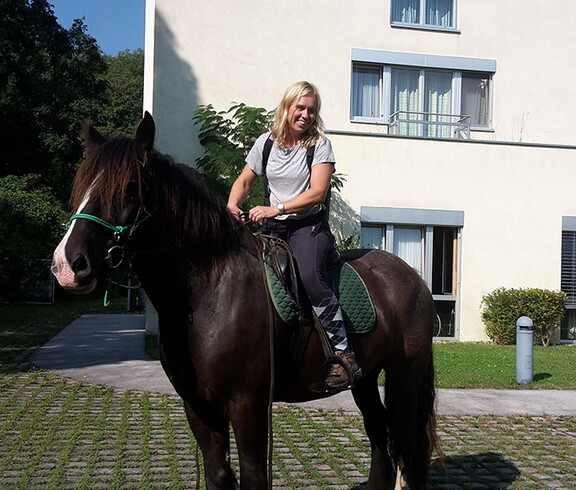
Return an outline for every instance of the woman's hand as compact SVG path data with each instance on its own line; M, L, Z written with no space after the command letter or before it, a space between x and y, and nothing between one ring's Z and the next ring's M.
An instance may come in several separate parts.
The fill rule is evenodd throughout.
M277 217L280 213L280 211L277 207L269 206L256 206L250 210L249 215L250 219L254 222L257 222L263 219L268 219Z
M242 172L233 185L231 189L227 205L228 210L237 218L243 220L243 211L238 207L244 203L244 202L248 196L253 186L258 179L258 177L250 168L248 164L246 164Z
M229 203L228 203L227 207L233 216L240 220L242 219L242 217L243 211L237 206L233 204Z

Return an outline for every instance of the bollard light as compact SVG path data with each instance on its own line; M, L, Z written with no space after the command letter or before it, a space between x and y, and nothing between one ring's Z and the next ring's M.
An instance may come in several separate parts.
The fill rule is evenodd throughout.
M521 316L516 323L516 354L516 382L521 385L526 385L532 382L533 378L533 323L532 319L526 316Z

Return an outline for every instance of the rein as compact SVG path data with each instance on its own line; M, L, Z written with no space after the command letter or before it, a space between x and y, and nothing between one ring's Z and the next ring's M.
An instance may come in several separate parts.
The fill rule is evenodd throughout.
M268 451L268 488L273 489L273 444L274 440L273 435L273 406L275 382L275 377L274 324L274 307L272 302L271 293L268 287L266 277L266 266L262 250L259 259L262 272L262 279L267 290L266 298L267 296L268 319L270 331L269 332L270 378L268 406L268 434L269 438ZM260 242L261 246L264 247L264 243Z

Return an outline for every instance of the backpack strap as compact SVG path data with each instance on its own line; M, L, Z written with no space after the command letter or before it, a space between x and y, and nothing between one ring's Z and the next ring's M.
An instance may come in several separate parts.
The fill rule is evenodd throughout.
M262 163L263 179L265 192L265 196L264 205L266 206L270 206L270 190L266 173L266 169L273 143L271 136L269 136L265 142L262 155L263 160Z

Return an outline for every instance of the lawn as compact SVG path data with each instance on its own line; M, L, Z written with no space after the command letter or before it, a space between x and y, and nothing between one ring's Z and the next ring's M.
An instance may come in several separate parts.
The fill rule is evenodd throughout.
M502 346L480 343L434 343L434 352L437 388L484 388L507 389L513 388L544 389L576 389L576 346L534 347L534 370L533 383L525 387L519 386L516 382L516 346ZM125 299L117 296L107 309L102 303L102 292L86 296L78 296L66 295L54 305L0 305L0 371L15 371L24 362L28 354L49 340L77 317L86 313L121 313L125 311ZM148 344L156 338L148 338ZM149 344L149 351L155 347Z
M443 388L488 388L503 389L524 388L516 383L516 347L477 343L438 343L433 346L434 354L437 386ZM546 347L540 346L534 346L533 357L533 382L525 388L540 389L576 389L576 345L563 345Z

